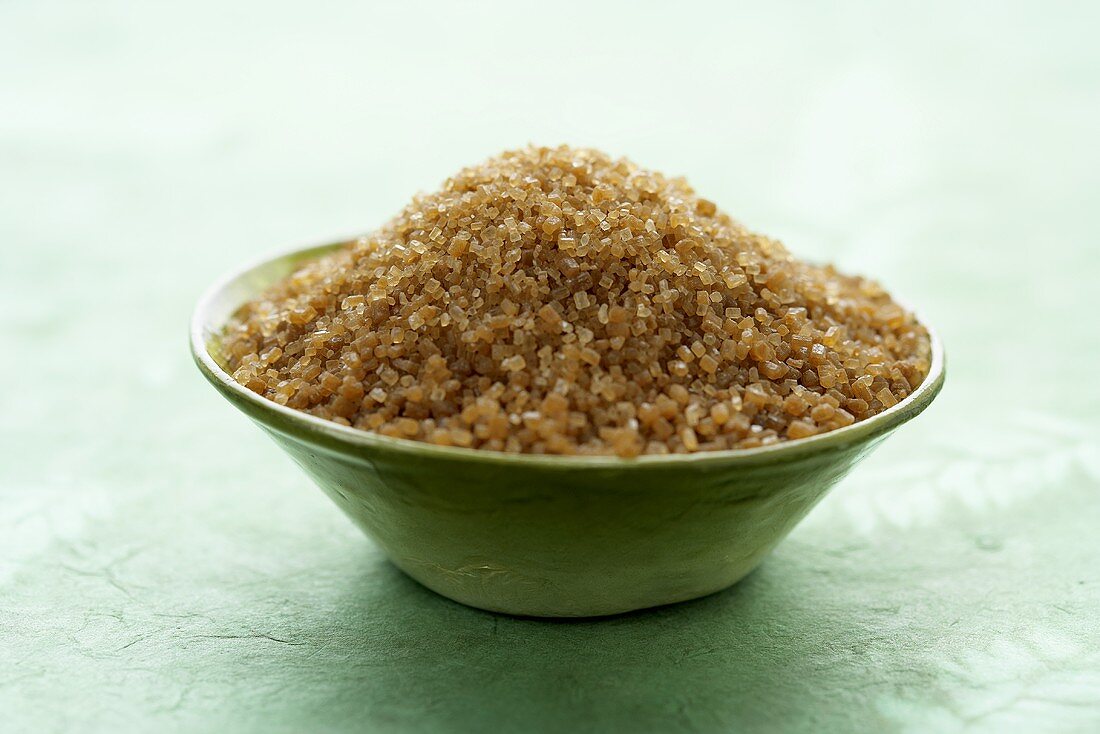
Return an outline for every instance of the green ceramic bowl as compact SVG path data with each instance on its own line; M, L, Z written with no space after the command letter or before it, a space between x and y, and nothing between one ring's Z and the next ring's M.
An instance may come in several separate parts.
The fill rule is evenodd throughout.
M945 362L940 341L931 331L934 357L930 375L910 397L876 417L826 434L756 449L636 458L517 455L447 447L387 437L341 426L282 406L241 387L223 368L216 335L240 305L302 264L344 244L338 243L285 254L242 270L214 286L197 305L191 327L191 349L201 372L227 399L265 430L348 516L384 549L393 563L427 587L447 597L474 607L520 615L563 617L607 615L696 598L726 588L748 574L836 482L894 430L926 408L942 388Z

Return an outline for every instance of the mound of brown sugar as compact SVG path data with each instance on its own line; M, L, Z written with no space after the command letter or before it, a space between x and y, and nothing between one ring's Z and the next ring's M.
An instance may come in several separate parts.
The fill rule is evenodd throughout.
M235 380L273 401L350 427L439 444L510 452L636 455L746 448L814 435L865 419L898 403L924 379L930 367L929 336L919 323L874 282L794 259L779 242L747 231L684 182L586 148L530 148L509 152L455 174L438 192L419 196L380 230L304 267L242 308L224 333L223 350Z

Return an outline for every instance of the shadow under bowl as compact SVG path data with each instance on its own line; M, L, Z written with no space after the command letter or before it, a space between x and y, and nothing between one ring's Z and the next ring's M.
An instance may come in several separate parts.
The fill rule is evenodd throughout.
M942 344L930 328L933 357L930 374L911 395L883 413L836 431L761 448L636 458L521 455L437 446L348 428L275 403L243 387L225 370L217 336L239 307L303 264L346 244L338 243L287 253L243 269L212 287L198 303L191 323L191 349L198 367L219 392L267 432L347 515L383 548L395 565L428 588L466 605L515 615L565 617L609 615L696 598L724 589L748 574L843 476L893 431L925 409L941 390L945 376Z

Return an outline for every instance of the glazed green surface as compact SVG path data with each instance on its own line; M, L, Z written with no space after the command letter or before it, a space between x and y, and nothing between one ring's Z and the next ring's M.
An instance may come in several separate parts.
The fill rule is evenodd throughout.
M275 404L242 387L226 371L220 343L227 321L240 307L303 264L340 246L323 245L276 256L224 277L198 301L191 324L191 346L196 365L212 386L268 432L318 486L383 549L393 563L433 591L479 609L534 617L590 617L624 613L693 599L725 589L746 575L848 471L894 430L927 408L943 386L945 374L942 347L933 330L930 373L906 400L872 419L812 438L748 450L634 458L529 456L440 447L352 430Z
M830 465L741 471L735 479L723 472L651 472L626 475L606 468L570 473L438 461L406 462L379 455L367 462L317 454L304 444L276 438L331 499L384 549L396 565L428 587L450 598L482 609L540 617L578 617L613 614L696 598L725 588L753 569L762 557L820 499L838 471Z
M1100 469L1095 327L1100 107L1095 8L1082 4L755 4L739 13L714 7L624 20L608 4L554 5L601 30L566 41L557 22L534 22L517 4L479 21L479 43L449 41L448 28L471 22L472 10L329 3L312 13L256 4L0 3L0 106L0 375L0 730L15 731L732 732L1096 731L1100 726ZM950 379L941 397L838 484L744 582L698 601L599 621L549 622L494 615L447 601L397 572L272 441L216 394L194 369L182 334L198 294L225 270L279 248L339 237L377 223L462 164L529 140L595 144L678 174L751 226L783 238L797 254L877 276L938 328L950 355ZM434 12L445 15L412 44L399 25ZM632 68L599 84L571 84L600 65ZM531 75L554 80L553 101Z

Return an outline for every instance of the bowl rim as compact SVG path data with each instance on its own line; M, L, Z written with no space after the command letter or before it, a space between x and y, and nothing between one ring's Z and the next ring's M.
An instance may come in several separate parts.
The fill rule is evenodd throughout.
M695 467L708 464L752 464L799 459L823 452L842 449L887 434L925 410L941 390L945 379L945 353L938 333L901 299L893 299L911 312L929 333L932 360L928 375L910 395L883 412L848 426L803 438L787 440L759 447L676 454L645 454L631 458L608 455L557 455L518 453L438 445L416 440L398 438L343 425L279 404L244 387L216 362L209 349L209 336L225 324L210 324L210 312L226 290L245 278L285 261L294 266L308 262L356 241L356 237L321 244L280 251L249 262L220 277L200 296L190 319L190 348L194 361L208 381L232 403L268 429L318 443L340 453L375 451L404 454L427 459L445 459L523 467L561 469L599 468L608 469L628 469L634 467Z

